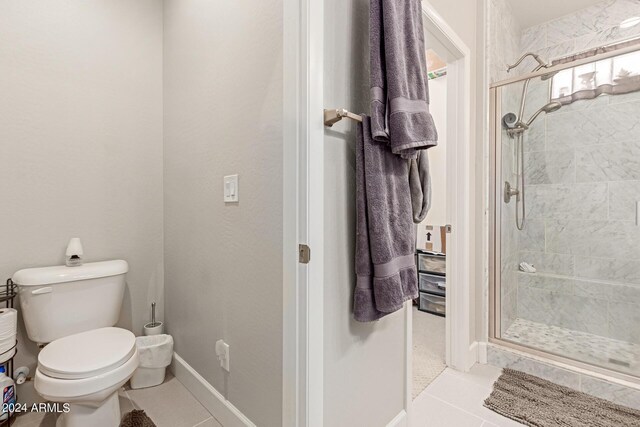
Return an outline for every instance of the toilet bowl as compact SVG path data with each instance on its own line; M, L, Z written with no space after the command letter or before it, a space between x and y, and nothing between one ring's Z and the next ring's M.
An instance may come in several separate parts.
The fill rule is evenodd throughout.
M30 268L17 271L11 278L18 287L21 310L29 340L40 344L50 343L40 351L35 377L35 389L45 399L69 410L58 417L57 425L67 427L117 427L120 422L120 411L117 391L133 374L139 364L139 360L134 336L132 332L113 326L118 322L126 283L125 276L128 270L128 263L124 260L109 260L78 265Z
M61 413L56 423L57 427L118 427L121 418L118 396L118 391L132 376L139 364L138 354L133 333L124 329L113 327L105 327L71 335L55 340L42 349L38 357L38 365L35 375L35 389L41 396L49 401L59 403L62 409L64 403L68 403L68 412Z

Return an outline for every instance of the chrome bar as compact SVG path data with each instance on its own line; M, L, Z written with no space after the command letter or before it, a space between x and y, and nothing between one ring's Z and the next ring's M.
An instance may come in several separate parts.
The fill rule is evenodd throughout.
M592 56L565 63L553 65L548 68L541 69L537 71L496 82L490 84L490 88L498 87L542 76L589 63L621 55L640 50L640 43L615 50L602 53Z
M489 168L489 255L488 259L489 265L489 339L501 337L500 297L501 293L501 242L500 238L501 232L501 214L500 210L502 206L499 197L501 186L502 175L499 169L502 154L500 141L501 135L502 96L500 88L491 88L489 92L489 101L490 115L489 128L490 150L489 159L490 163Z
M351 119L358 122L362 122L362 117L349 111L345 109L324 109L324 124L328 127L332 127L336 123L345 118Z

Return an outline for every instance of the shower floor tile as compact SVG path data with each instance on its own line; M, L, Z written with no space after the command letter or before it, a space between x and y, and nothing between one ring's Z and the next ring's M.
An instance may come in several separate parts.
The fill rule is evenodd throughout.
M516 319L513 323L503 334L502 338L516 343L548 352L635 376L640 375L640 345L583 332L576 331L560 327L542 324L523 319Z

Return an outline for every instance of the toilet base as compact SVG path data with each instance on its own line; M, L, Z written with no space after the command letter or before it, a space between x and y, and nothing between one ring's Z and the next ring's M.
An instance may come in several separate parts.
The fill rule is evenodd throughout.
M60 415L56 422L56 427L118 427L121 419L118 391L113 393L98 406L71 403L69 412Z

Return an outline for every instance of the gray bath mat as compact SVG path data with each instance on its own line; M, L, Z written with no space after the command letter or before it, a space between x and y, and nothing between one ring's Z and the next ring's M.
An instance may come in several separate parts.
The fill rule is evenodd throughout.
M540 427L560 426L565 427L640 427L640 411L629 408L606 401L516 370L504 369L502 374L494 384L494 388L491 394L484 402L484 406L504 416L529 426Z
M156 427L152 420L147 416L143 410L132 410L123 416L122 421L121 419L120 427Z

